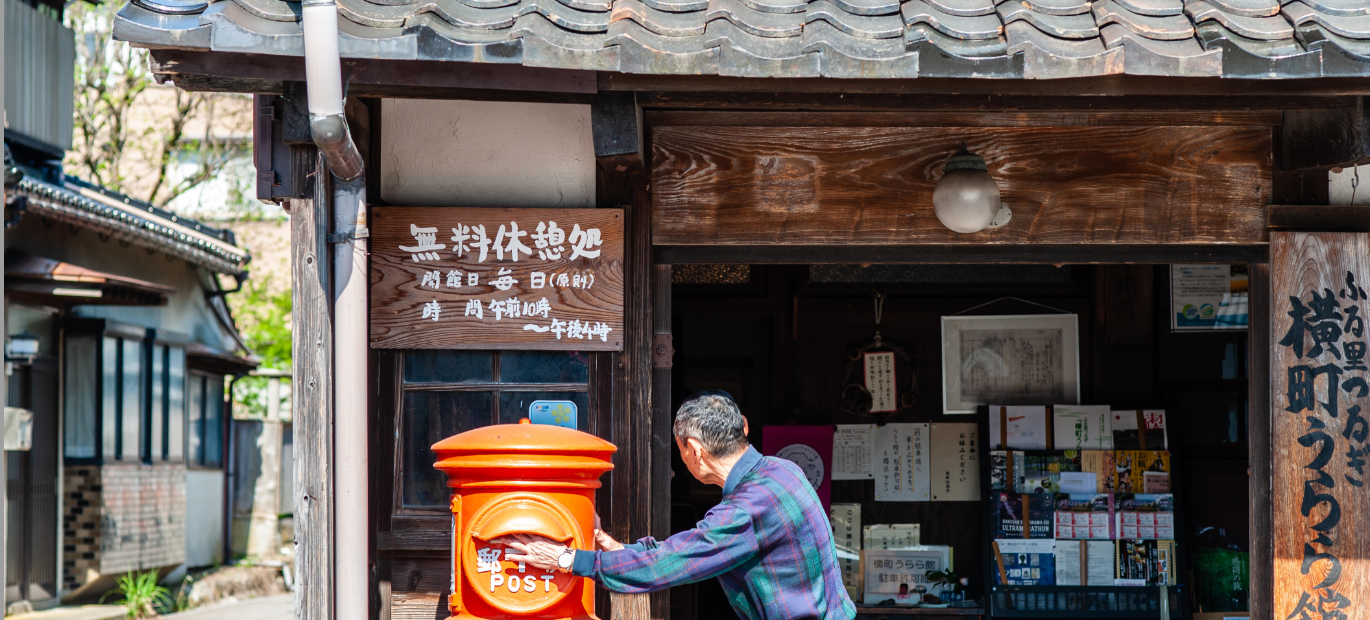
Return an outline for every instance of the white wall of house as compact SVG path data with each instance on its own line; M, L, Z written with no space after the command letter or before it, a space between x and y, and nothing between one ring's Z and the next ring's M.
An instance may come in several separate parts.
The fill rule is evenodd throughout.
M187 471L186 484L186 549L185 562L188 567L201 567L222 562L223 489L224 474L220 471L193 470Z
M593 207L595 197L595 165L589 105L395 99L382 101L381 197L391 205L490 207Z
M66 224L44 225L39 218L26 216L17 227L5 231L5 248L74 264L78 266L173 287L177 290L169 297L167 305L149 307L84 305L75 307L74 314L85 317L108 319L145 327L156 327L188 335L194 340L215 348L231 351L237 346L232 334L216 317L203 293L203 282L208 283L207 277L199 274L200 270L186 261L130 244L126 247L117 240L100 241L95 232L81 229L74 233Z

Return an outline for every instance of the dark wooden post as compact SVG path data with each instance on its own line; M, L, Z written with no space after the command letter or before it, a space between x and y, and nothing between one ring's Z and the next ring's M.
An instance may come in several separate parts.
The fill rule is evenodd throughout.
M329 293L331 280L326 239L329 228L330 185L326 174L314 178L312 197L293 201L291 223L293 304L293 383L298 395L294 400L296 501L295 534L297 588L295 614L296 620L330 620L334 617L333 548L333 496L331 470L333 447L332 417L333 407L333 341ZM324 162L315 155L313 170L325 170Z
M671 475L673 404L671 378L674 352L672 334L672 298L671 293L672 265L655 265L653 269L653 318L651 418L651 506L650 535L661 541L671 535ZM670 617L669 591L661 591L652 597L652 620L662 620Z
M625 315L624 352L615 355L612 425L609 438L619 449L615 456L615 469L609 477L611 503L604 527L624 543L652 534L654 487L652 452L652 334L653 322L650 207L643 154L642 117L633 92L608 92L597 95L591 109L593 138L599 170L596 181L599 207L624 207L625 217ZM655 609L668 607L655 602L661 595L613 595L608 616L613 620L648 620Z
M1271 590L1265 590L1252 578L1253 611L1260 605L1265 618L1370 618L1370 572L1364 569L1370 555L1370 487L1364 451L1370 447L1370 399L1367 385L1365 316L1370 309L1364 290L1370 281L1370 234L1359 232L1271 232L1269 313L1270 321L1270 460L1273 556ZM1257 565L1253 544L1253 568Z
M1271 620L1271 597L1259 593L1272 592L1274 560L1271 531L1271 412L1271 331L1270 264L1251 264L1248 268L1249 289L1248 362L1248 431L1249 503L1249 607L1251 619Z

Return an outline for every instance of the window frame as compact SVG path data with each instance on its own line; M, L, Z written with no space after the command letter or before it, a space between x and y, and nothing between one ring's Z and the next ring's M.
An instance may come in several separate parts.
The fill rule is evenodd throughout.
M491 408L488 426L500 423L500 398L503 392L566 392L587 394L587 410L579 414L584 418L587 432L598 435L600 430L599 412L607 409L609 403L599 390L609 382L600 380L601 368L607 364L608 353L587 351L579 352L587 357L587 375L585 383L501 383L501 358L504 353L550 353L555 351L495 350L470 350L464 352L492 354L491 380L487 382L469 383L436 382L408 383L404 380L405 360L407 354L429 349L394 351L391 370L379 374L393 378L393 414L394 442L391 462L391 513L392 517L431 518L450 518L450 509L445 506L405 506L404 501L404 461L406 433L404 400L407 393L414 392L439 393L474 392L491 394Z
M183 427L185 442L183 449L183 458L187 469L209 471L223 471L227 458L227 445L225 423L225 418L228 414L227 403L224 398L225 390L221 389L219 393L219 462L215 464L208 464L209 449L207 415L212 390L209 389L211 382L217 379L221 387L226 389L227 380L225 375L188 366L186 373L186 389L183 395L186 411L185 423ZM198 405L191 401L190 385L196 381L201 382ZM199 431L200 442L197 447L198 454L191 454L190 434ZM191 422L191 408L199 406L200 415L197 429Z
M151 442L152 386L152 357L159 345L166 347L168 359L163 360L162 399L169 398L170 348L185 350L190 339L182 334L103 319L72 318L62 326L67 336L93 337L95 350L93 363L94 367L94 457L67 457L65 431L62 438L63 462L68 465L145 464L175 462L175 459L155 458ZM124 398L124 376L125 342L134 342L140 364L139 393L136 420L140 426L137 454L133 456L123 454L123 428L128 419ZM107 453L105 442L106 421L105 403L106 389L112 392L114 411L111 418L115 424L113 454ZM111 385L105 385L106 347L112 342L117 379ZM169 409L164 406L161 445L169 443L167 420ZM61 414L65 423L67 403L65 397ZM63 336L63 356L67 355ZM164 457L167 452L159 450Z
M187 351L190 340L188 336L175 332L150 328L145 346L146 399L144 419L149 421L148 428L144 435L148 448L144 462L149 464L181 462L185 461L186 427L188 416L186 394L190 373ZM181 438L182 449L180 458L170 458L171 428L170 391L171 385L171 365L173 348L181 350L182 387L181 396ZM152 416L157 410L152 401L152 382L159 379L161 383L160 405L161 421L158 426L151 423ZM162 378L152 378L153 359L159 351L159 347L165 347L161 368ZM149 435L155 427L161 430L161 441L153 441Z

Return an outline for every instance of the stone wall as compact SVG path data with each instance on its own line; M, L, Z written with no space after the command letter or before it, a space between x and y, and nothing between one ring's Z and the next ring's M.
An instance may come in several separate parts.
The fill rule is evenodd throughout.
M182 464L113 464L98 466L75 466L66 468L64 482L63 532L64 542L63 574L64 590L73 592L103 576L119 575L127 572L175 566L185 562L186 467Z

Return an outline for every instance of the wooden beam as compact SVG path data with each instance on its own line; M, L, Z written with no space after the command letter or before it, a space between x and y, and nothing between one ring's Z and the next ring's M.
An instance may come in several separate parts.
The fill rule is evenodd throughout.
M394 96L506 100L561 100L588 103L597 90L595 74L588 71L527 67L511 64L345 58L341 61L350 96ZM150 51L152 72L161 81L173 81L182 89L196 91L246 92L282 94L286 82L305 82L303 57L160 49Z
M1332 231L1362 232L1370 231L1370 206L1295 205L1270 205L1268 209L1268 224L1270 229L1285 230Z
M1271 193L1270 131L1268 127L1143 127L1039 128L859 127L671 127L652 128L653 240L659 245L901 245L924 244L1116 244L1261 243L1266 240L1266 209ZM932 196L946 160L963 143L985 159L1013 218L1003 227L970 234L957 234L940 223L932 210Z
M643 167L643 121L642 110L636 103L635 92L606 92L596 96L591 108L591 121L595 154L600 165L612 168L620 172Z
M651 127L675 126L736 127L1080 127L1121 126L1276 126L1283 122L1283 110L1128 110L1091 110L1087 109L998 111L946 109L945 100L914 111L831 110L822 112L775 110L695 111L691 110L649 110L644 116Z
M318 179L315 183L312 199L294 201L291 220L293 315L293 385L299 396L294 399L296 501L295 534L297 583L300 587L296 605L296 620L331 620L334 616L334 552L332 544L334 525L332 477L333 457L333 338L331 320L329 252L326 239L329 226L330 182ZM325 164L320 157L315 162L315 170L323 170Z
M1285 170L1305 170L1335 167L1347 167L1370 163L1370 125L1366 121L1363 97L1356 97L1354 107L1330 110L1286 110L1282 130L1283 137L1281 164Z
M1271 350L1271 285L1269 264L1253 264L1248 266L1249 295L1248 364L1248 411L1249 517L1249 590L1250 617L1254 620L1273 620L1271 596L1258 593L1272 592L1274 561L1272 540L1271 468L1271 418L1270 381L1274 354Z
M1207 78L1155 77L1125 75L1044 80L937 78L895 79L757 78L696 75L657 75L602 72L599 76L599 90L626 90L686 93L751 93L766 97L795 93L821 93L844 94L881 93L956 95L1046 95L1079 97L1145 95L1213 96L1280 95L1292 93L1311 96L1370 95L1370 83L1360 78L1334 78L1271 80L1237 80L1216 77Z
M1268 243L1202 244L970 244L880 245L691 245L654 246L654 262L666 264L712 264L716 263L777 264L862 264L866 263L945 264L1001 263L1006 264L1083 264L1258 263L1268 262Z

